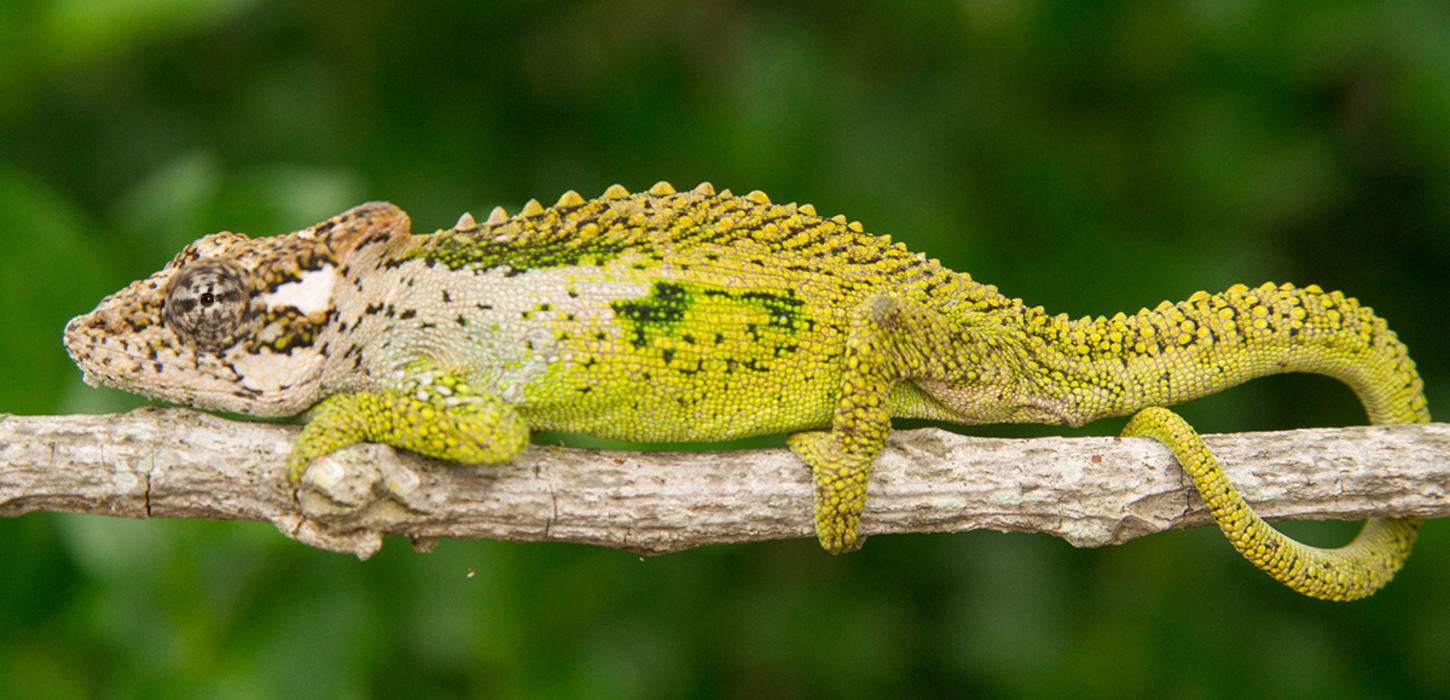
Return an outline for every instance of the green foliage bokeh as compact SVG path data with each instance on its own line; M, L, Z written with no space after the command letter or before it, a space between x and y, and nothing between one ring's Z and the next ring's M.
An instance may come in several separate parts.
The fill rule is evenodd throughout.
M141 400L84 386L58 343L62 324L126 282L152 272L193 237L222 228L266 235L295 229L367 199L394 200L426 231L500 204L514 212L527 198L705 180L841 213L1028 301L1076 315L1128 311L1238 282L1291 281L1345 289L1387 316L1421 366L1433 409L1450 401L1450 334L1445 331L1450 247L1450 8L1441 3L861 2L374 2L305 4L259 0L8 0L0 15L0 412L24 413L125 411ZM973 694L1052 697L1435 696L1450 688L1450 546L1443 526L1431 522L1402 577L1370 601L1340 606L1299 598L1248 567L1210 530L1156 536L1114 548L1079 552L1050 537L988 533L879 537L852 556L827 557L810 540L716 547L653 559L580 546L447 541L425 556L394 540L370 562L307 549L256 523L156 522L33 513L0 526L0 697L742 696L773 697ZM1265 379L1184 408L1207 432L1362 423L1350 392L1321 377ZM1072 431L988 426L974 433L1025 435ZM1352 526L1295 530L1332 541ZM1076 433L1114 433L1122 424L1104 421Z

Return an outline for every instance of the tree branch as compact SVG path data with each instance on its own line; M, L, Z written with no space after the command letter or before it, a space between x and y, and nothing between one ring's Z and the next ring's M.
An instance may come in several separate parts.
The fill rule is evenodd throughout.
M297 430L296 426L230 420L179 408L145 408L125 415L0 416L0 518L41 510L146 518L244 519L271 523L289 537L320 548L367 557L379 550L383 533L410 537L424 551L439 537L590 543L644 553L664 553L710 544L813 536L808 469L784 449L701 452L635 452L532 447L508 465L464 466L441 463L379 445L360 445L314 462L300 490L282 481L281 466ZM1089 438L1000 439L965 437L935 429L896 432L877 461L862 530L866 534L988 529L1051 533L1077 546L1101 546L1169 529L1208 524L1201 502L1165 448L1147 439ZM1360 519L1368 517L1445 517L1450 511L1450 423L1216 435L1205 438L1247 499L1267 519Z

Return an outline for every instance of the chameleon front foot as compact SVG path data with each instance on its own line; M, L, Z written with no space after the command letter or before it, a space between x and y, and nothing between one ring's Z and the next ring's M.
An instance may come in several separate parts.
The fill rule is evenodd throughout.
M1346 601L1369 596L1388 582L1403 563L1413 546L1419 522L1414 520L1370 520L1352 542L1334 550L1306 545L1287 537L1258 517L1235 489L1196 431L1174 412L1154 406L1136 413L1122 432L1123 437L1152 437L1168 447L1192 480L1222 532L1239 553L1270 576L1303 595L1322 599Z
M825 431L812 431L792 434L787 441L788 446L810 466L813 474L815 526L821 546L832 554L841 554L859 549L864 542L858 531L861 515L864 507L871 464L871 456L863 458L843 450L832 432Z
M460 403L425 400L395 392L340 394L331 396L316 407L290 453L285 470L287 480L297 482L312 460L358 442L380 442L440 459L469 464L493 464L509 460L527 445L529 432L526 424L513 408L494 396L474 395Z

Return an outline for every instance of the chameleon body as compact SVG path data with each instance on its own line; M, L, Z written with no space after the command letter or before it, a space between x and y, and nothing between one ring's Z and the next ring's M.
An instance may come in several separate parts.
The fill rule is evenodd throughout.
M683 193L661 183L635 195L616 185L592 201L569 191L548 209L532 200L514 217L498 209L482 224L465 214L454 228L413 236L407 214L388 203L368 203L291 235L256 239L224 231L195 240L160 271L104 299L96 310L69 322L64 342L88 381L204 408L271 416L311 413L287 464L295 480L312 459L359 441L383 442L459 463L498 463L525 447L530 429L549 429L646 442L710 441L781 432L813 471L816 528L821 544L833 554L854 549L871 466L895 417L919 417L964 423L1029 422L1077 425L1102 417L1137 413L1126 433L1158 438L1183 462L1231 542L1252 562L1304 594L1338 600L1367 596L1387 581L1410 551L1417 523L1373 520L1355 541L1340 550L1318 550L1285 538L1252 515L1190 426L1163 408L1267 374L1301 371L1329 374L1354 388L1374 423L1421 422L1429 418L1419 378L1404 346L1372 310L1337 292L1275 284L1232 288L1128 315L1074 320L1033 307L838 217L821 217L810 205L777 204L758 191L740 197L703 184Z

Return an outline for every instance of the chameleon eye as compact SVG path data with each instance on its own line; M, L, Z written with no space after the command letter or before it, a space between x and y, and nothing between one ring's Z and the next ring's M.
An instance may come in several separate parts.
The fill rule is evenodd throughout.
M182 269L172 281L166 295L164 314L166 325L183 340L204 351L220 351L233 343L248 307L248 298L237 271L228 264L209 261L200 261Z

